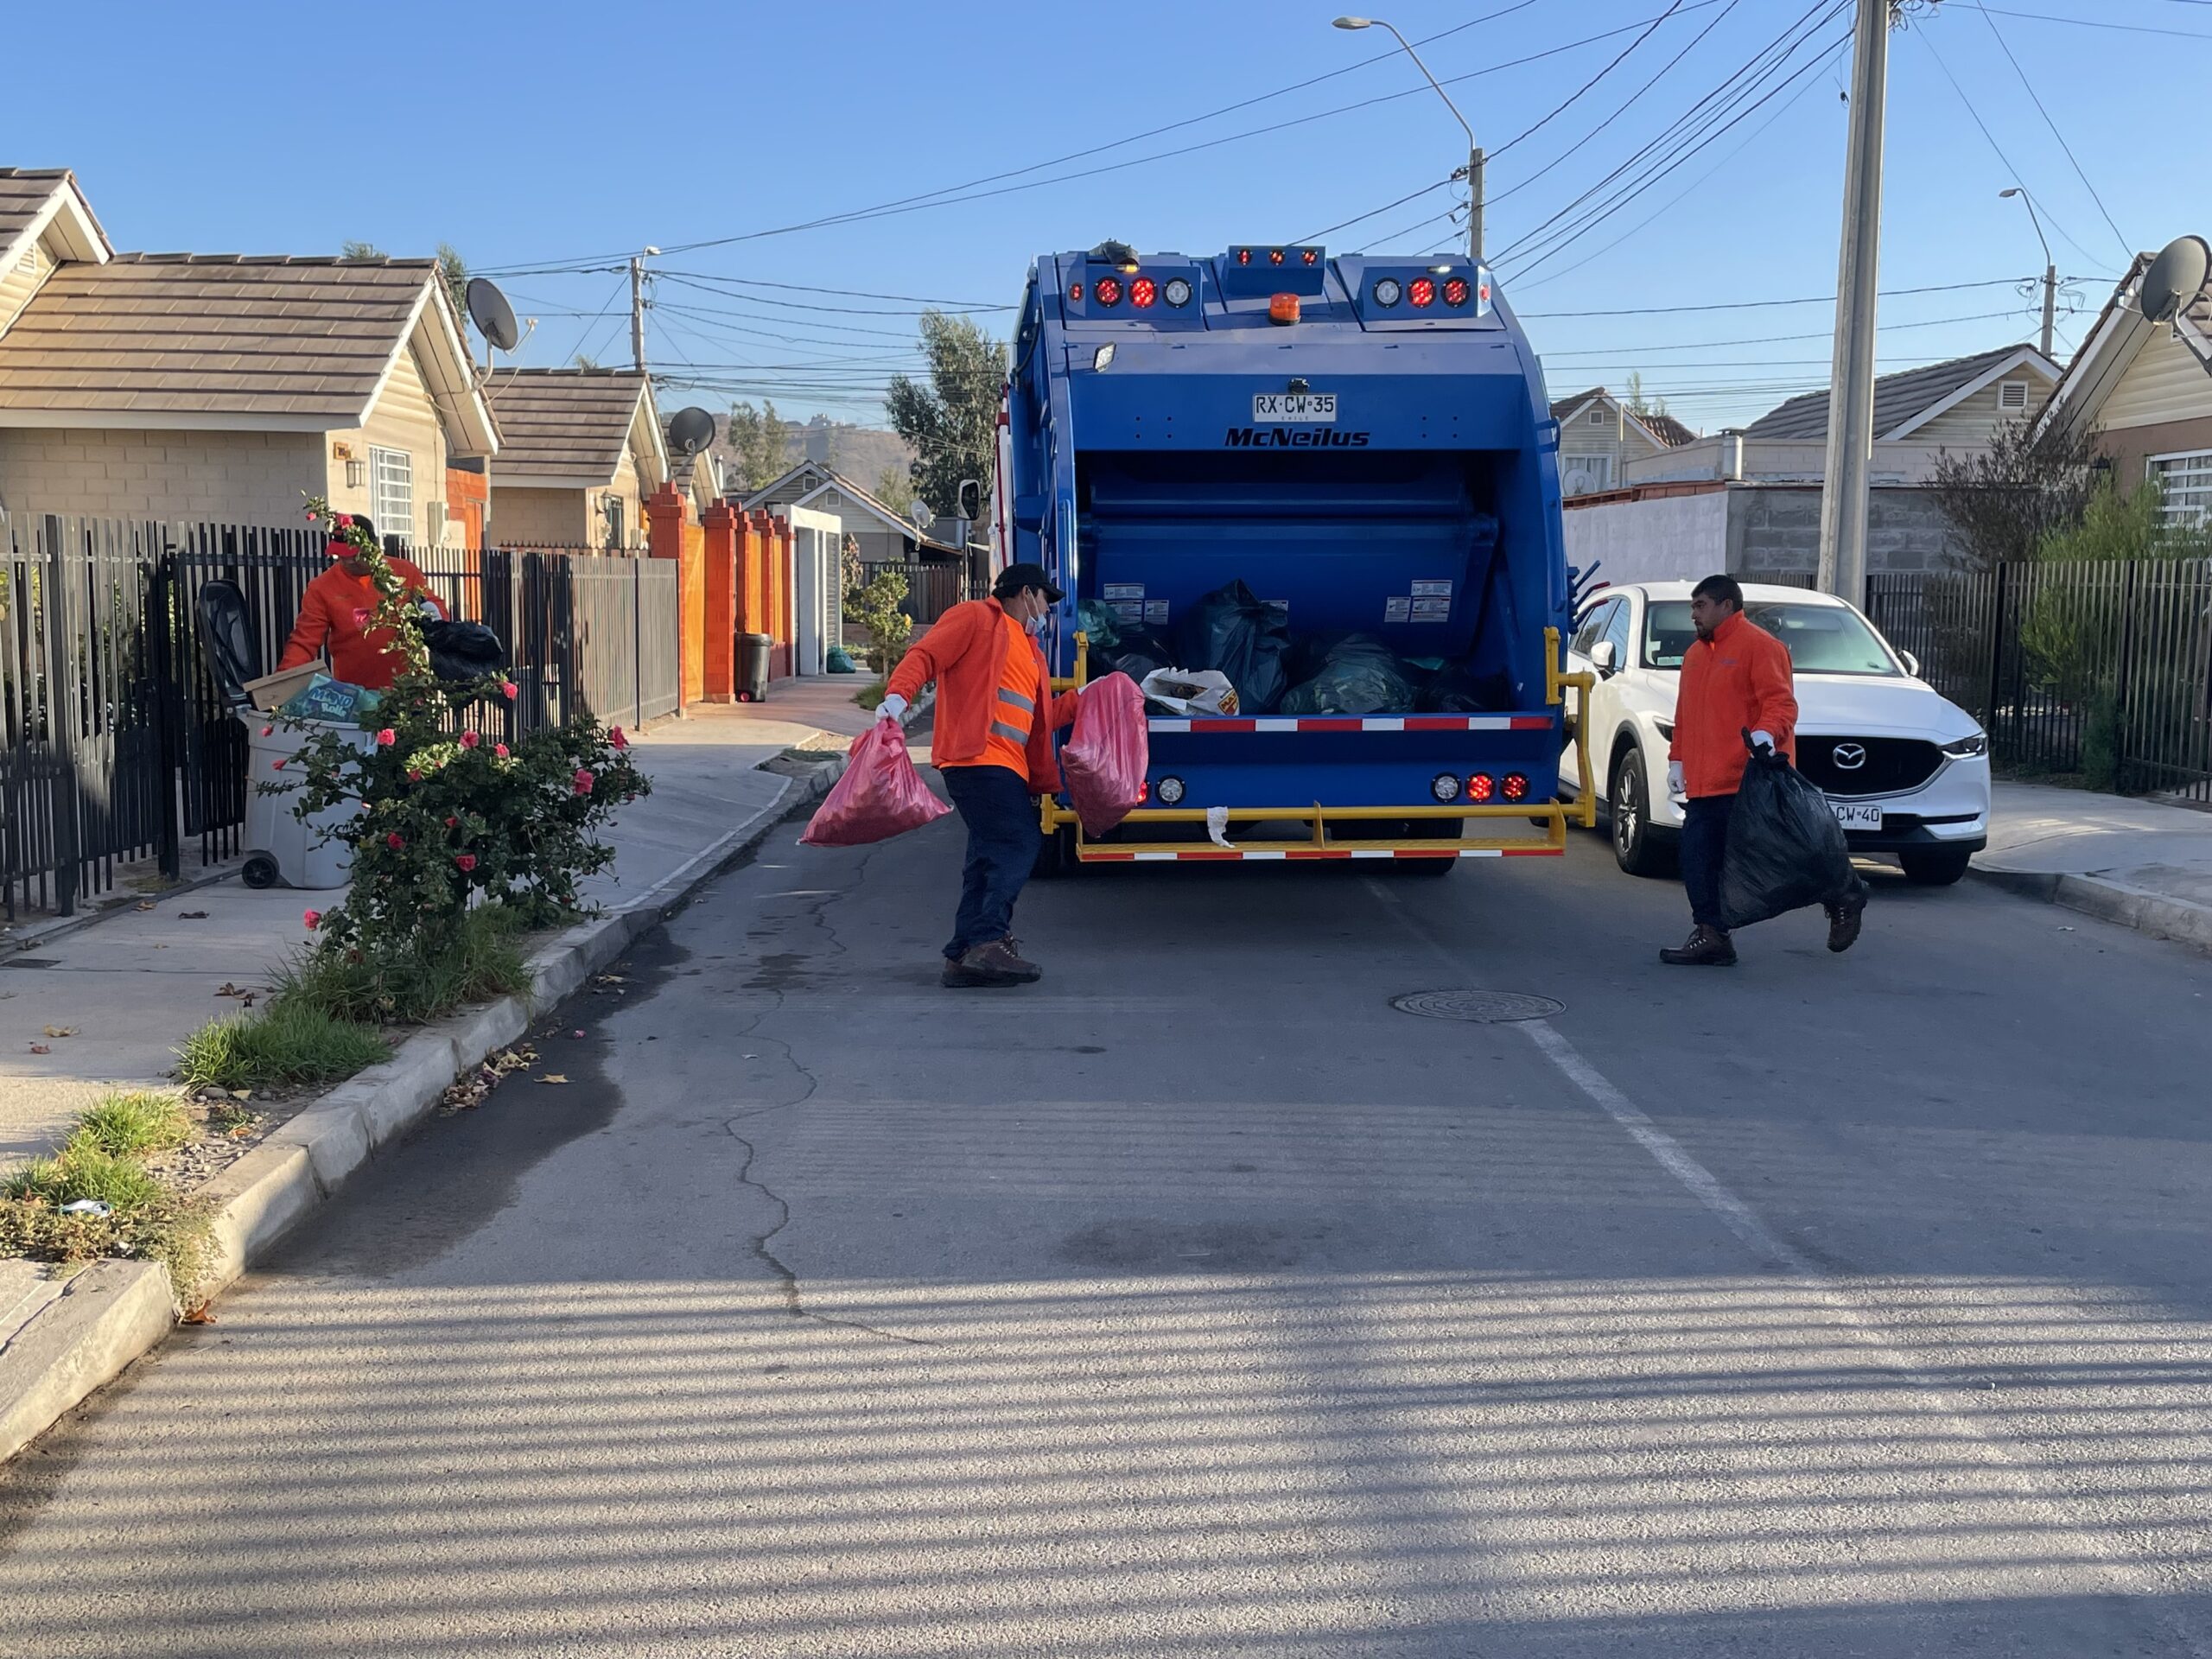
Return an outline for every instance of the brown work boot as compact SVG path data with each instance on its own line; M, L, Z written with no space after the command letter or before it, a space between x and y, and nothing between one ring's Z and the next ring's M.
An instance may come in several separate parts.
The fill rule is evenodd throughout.
M1013 966L1028 975L1032 980L1041 978L1041 969L1034 963L1025 960L1021 955L1022 946L1018 939L1009 934L1002 943Z
M1851 948L1859 937L1866 899L1863 892L1848 899L1825 906L1829 924L1827 947L1831 952L1840 953Z
M1725 931L1700 925L1694 927L1684 945L1679 948L1663 948L1660 952L1661 961L1670 965L1734 965L1738 958L1730 935Z
M957 962L947 962L942 982L947 988L999 988L1032 982L1041 977L1041 970L1015 956L1003 940L970 948Z

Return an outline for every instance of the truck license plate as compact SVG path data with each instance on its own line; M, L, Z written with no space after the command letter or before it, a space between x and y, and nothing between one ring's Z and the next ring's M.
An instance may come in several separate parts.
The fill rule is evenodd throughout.
M1333 394L1305 393L1301 394L1255 394L1253 400L1253 420L1256 423L1334 423L1337 419L1337 397Z
M1832 809L1840 827L1847 830L1853 830L1878 831L1882 827L1882 810L1878 804L1844 804L1831 802Z

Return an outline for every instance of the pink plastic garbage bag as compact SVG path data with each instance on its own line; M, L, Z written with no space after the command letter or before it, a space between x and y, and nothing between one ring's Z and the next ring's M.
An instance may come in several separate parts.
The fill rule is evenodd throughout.
M1116 672L1091 682L1080 694L1072 734L1060 753L1069 798L1089 836L1102 836L1118 825L1141 801L1148 763L1148 743L1144 694L1128 676Z
M874 843L928 824L953 810L933 796L908 755L905 731L893 721L880 721L849 746L848 768L811 819L801 842L819 848Z

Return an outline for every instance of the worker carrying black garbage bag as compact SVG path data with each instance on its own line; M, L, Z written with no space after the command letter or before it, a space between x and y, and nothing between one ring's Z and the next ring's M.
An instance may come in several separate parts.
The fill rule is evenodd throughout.
M1684 946L1661 950L1662 961L1673 965L1732 965L1738 960L1731 929L1818 901L1827 910L1830 950L1847 950L1858 937L1866 897L1824 796L1794 770L1793 740L1798 713L1788 648L1744 615L1741 587L1729 575L1707 576L1694 588L1690 609L1697 637L1683 659L1668 770L1669 791L1686 801L1679 855L1694 925ZM1826 817L1826 834L1808 812L1808 798Z

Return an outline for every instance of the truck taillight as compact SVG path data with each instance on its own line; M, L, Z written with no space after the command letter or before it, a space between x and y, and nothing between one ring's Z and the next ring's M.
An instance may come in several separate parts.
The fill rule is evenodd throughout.
M1411 304L1416 308L1427 308L1433 302L1435 296L1435 283L1428 277L1419 277L1408 285L1408 296Z
M1456 308L1464 306L1469 296L1469 285L1464 279L1452 278L1444 284L1444 299L1447 305Z
M1096 281L1093 288L1094 297L1099 305L1109 308L1117 305L1122 296L1122 285L1116 278L1103 277Z
M1529 780L1525 774L1508 773L1503 781L1503 796L1508 802L1520 802L1527 798L1529 788Z
M1080 302L1084 297L1084 287L1081 282L1071 283L1068 292L1069 300L1072 302Z
M1492 779L1489 774L1478 773L1470 777L1467 788L1468 798L1474 803L1486 803L1492 799L1495 792L1495 785Z
M1135 279L1130 285L1130 298L1135 308L1145 308L1153 306L1157 296L1157 286L1152 278L1141 276Z

